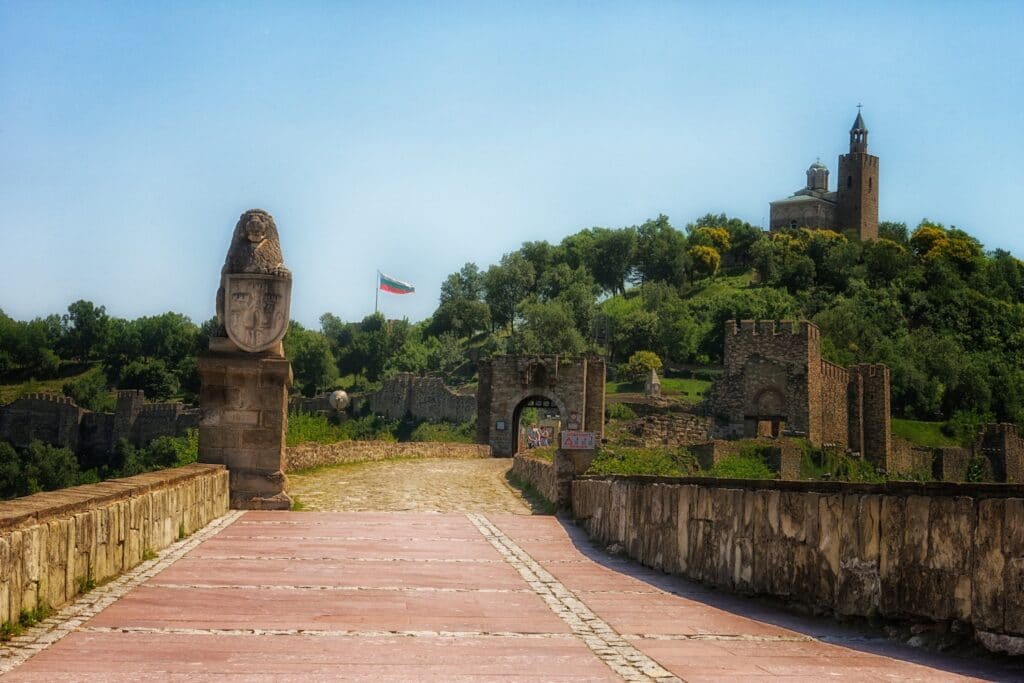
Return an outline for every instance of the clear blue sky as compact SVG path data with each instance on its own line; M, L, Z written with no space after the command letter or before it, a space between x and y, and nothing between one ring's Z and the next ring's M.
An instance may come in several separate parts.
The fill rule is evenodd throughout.
M680 228L704 212L725 212L765 226L769 203L804 185L804 170L818 155L833 170L861 101L873 152L881 158L880 217L915 224L924 217L965 228L986 243L1024 256L1020 200L1024 193L1024 6L1023 2L643 3L40 2L0 0L0 308L19 320L59 311L83 297L124 318L177 310L199 322L212 316L220 268L236 218L245 208L264 207L276 217L287 264L295 275L292 316L311 327L326 310L352 321L372 312L376 268L417 285L415 296L380 295L387 316L423 319L435 309L441 280L469 260L485 267L526 240L552 240L593 225L620 227L664 213Z

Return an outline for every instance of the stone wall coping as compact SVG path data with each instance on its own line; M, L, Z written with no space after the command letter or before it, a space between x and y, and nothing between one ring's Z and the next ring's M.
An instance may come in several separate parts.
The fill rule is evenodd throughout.
M644 484L693 485L718 488L810 493L948 497L967 497L977 499L1008 498L1024 498L1024 484L932 482L889 482L878 484L826 481L758 480L732 479L704 477L671 477L644 475L582 475L576 479L614 482L621 481Z
M202 464L197 463L175 468L165 469L122 478L40 493L0 502L0 532L7 532L41 523L49 519L68 516L114 502L164 488L168 488L224 469L224 465Z

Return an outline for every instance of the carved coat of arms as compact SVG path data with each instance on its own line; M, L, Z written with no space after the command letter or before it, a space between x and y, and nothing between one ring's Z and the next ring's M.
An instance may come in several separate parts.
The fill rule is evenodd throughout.
M260 352L270 349L283 339L288 328L291 293L291 280L270 275L247 273L224 274L225 329L228 336L238 347L247 352Z

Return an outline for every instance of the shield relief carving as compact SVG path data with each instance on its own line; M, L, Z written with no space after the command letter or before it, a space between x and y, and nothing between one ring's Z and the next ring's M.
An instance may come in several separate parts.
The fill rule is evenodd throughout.
M225 275L226 318L225 327L228 337L241 349L248 352L258 352L268 350L282 340L288 329L291 288L291 280L270 275L238 273Z

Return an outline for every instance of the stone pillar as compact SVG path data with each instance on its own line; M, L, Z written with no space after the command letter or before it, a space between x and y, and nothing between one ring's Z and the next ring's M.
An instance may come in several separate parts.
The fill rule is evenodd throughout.
M292 500L286 493L285 456L288 390L292 383L291 365L285 358L273 353L256 354L210 351L200 355L198 365L201 381L199 443L199 462L225 465L230 473L230 504L233 509L290 509Z
M209 351L199 356L200 394L199 462L226 465L230 475L230 504L235 509L290 509L291 500L285 491L285 442L288 408L288 391L292 383L291 365L283 354L282 340L288 330L292 275L284 266L276 224L267 212L256 209L243 213L236 226L221 275L221 285L217 295L217 317L222 329L211 337Z

